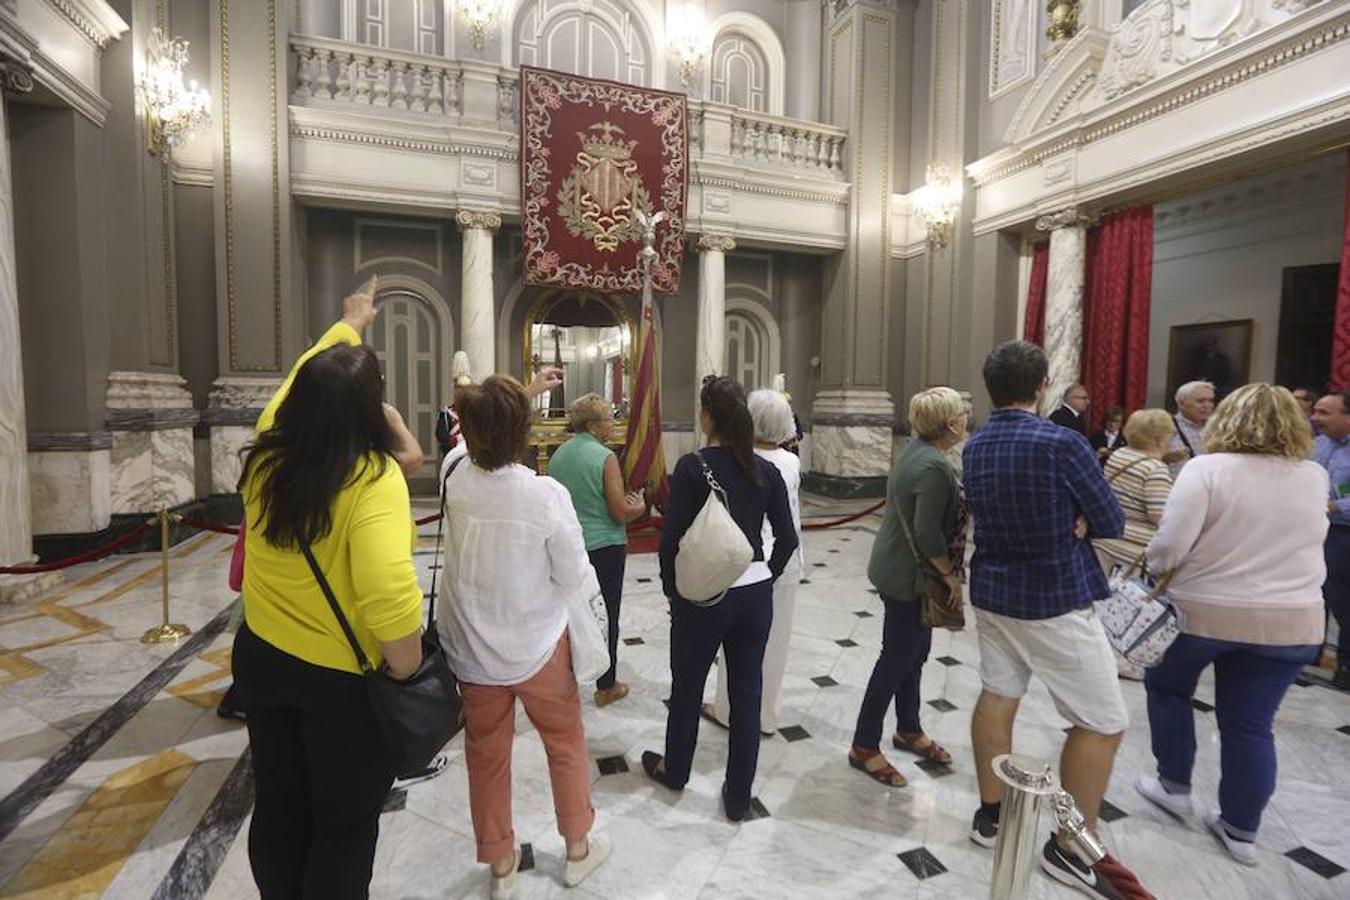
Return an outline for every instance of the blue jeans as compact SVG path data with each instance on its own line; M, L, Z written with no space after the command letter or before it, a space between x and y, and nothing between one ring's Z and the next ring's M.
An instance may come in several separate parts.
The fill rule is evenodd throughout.
M1277 763L1271 724L1285 694L1305 665L1315 659L1320 649L1317 645L1275 646L1217 640L1182 633L1172 645L1159 665L1146 671L1145 680L1152 745L1160 779L1172 792L1189 793L1196 750L1194 711L1191 703L1200 674L1212 663L1215 670L1215 707L1221 742L1221 776L1219 797L1222 820L1233 837L1254 841L1264 808L1275 790Z
M702 608L678 598L671 601L671 660L672 682L668 713L665 753L666 784L680 790L689 780L700 721L700 707L707 675L720 647L724 653L730 700L729 744L726 772L725 799L728 815L740 816L749 808L760 747L762 664L773 617L773 580L732 588L717 605Z
M881 651L870 678L857 719L853 744L860 749L878 750L887 709L893 698L897 720L897 731L909 734L921 733L923 729L919 721L920 688L922 669L931 648L932 629L920 624L920 601L913 599L902 601L881 594L884 605L883 636Z

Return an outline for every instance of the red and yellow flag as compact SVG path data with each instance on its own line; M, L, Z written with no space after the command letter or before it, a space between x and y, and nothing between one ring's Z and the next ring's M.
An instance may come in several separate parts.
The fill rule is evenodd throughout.
M654 325L653 298L650 279L644 279L642 314L639 333L639 357L633 393L634 398L627 424L623 465L625 484L632 489L645 484L648 498L660 508L664 508L668 491L666 465L663 452L660 407L660 369Z

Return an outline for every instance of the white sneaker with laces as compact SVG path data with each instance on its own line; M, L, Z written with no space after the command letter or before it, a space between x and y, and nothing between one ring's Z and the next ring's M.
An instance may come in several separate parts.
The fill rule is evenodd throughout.
M1172 815L1184 819L1194 814L1194 808L1190 794L1174 794L1167 791L1157 777L1149 775L1140 775L1135 783L1136 790L1147 799Z
M565 886L570 888L578 885L608 859L612 849L611 841L605 836L592 834L588 839L588 851L585 857L575 860L568 858L564 866L563 881Z
M1230 836L1222 823L1220 813L1212 812L1205 817L1205 822L1211 830L1221 841L1233 859L1244 865L1255 867L1259 865L1254 843L1238 840Z

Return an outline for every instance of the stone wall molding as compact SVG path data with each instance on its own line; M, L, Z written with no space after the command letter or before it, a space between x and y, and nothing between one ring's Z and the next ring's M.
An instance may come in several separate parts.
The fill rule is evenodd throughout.
M187 381L177 374L130 371L114 371L109 373L106 400L108 410L159 410L192 408L192 398L187 389Z
M160 408L120 408L109 410L106 425L109 430L114 432L127 431L153 431L182 428L190 428L196 426L200 419L200 413L194 409Z
M30 452L79 452L110 449L114 437L110 431L95 431L91 432L29 432L27 443Z

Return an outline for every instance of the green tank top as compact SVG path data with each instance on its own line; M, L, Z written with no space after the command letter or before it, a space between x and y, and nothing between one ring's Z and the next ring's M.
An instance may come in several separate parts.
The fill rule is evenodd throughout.
M615 454L590 433L582 433L574 436L559 448L549 461L548 474L566 487L570 494L582 529L587 552L604 547L626 545L626 527L612 518L604 495L603 472L607 459Z

